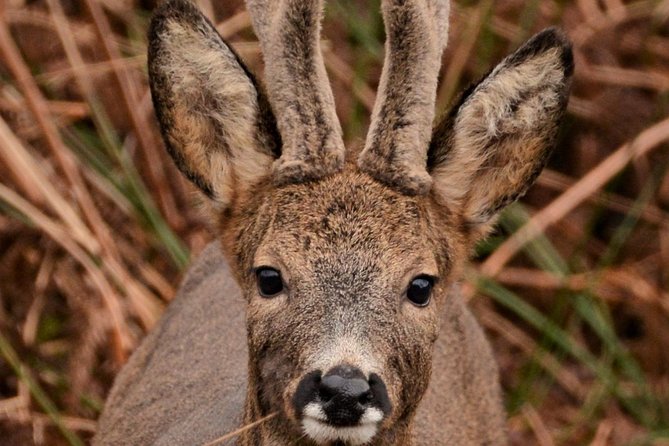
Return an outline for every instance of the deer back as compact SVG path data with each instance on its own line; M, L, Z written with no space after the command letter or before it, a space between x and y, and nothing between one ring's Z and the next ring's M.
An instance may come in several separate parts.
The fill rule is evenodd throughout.
M94 443L104 445L196 445L235 429L239 425L244 401L248 359L244 318L244 304L241 294L217 245L211 243L189 270L177 295L158 324L139 346L118 376L108 398Z

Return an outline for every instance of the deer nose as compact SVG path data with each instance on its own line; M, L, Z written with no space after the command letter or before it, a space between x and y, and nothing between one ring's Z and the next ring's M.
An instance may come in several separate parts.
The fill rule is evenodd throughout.
M366 380L358 378L349 379L341 377L337 375L331 375L325 377L322 381L319 390L320 396L324 403L330 401L334 398L337 398L353 402L357 402L364 405L368 403L371 396L370 386Z
M336 426L350 426L358 424L365 410L372 405L374 398L369 382L359 369L347 366L340 366L331 370L322 378L318 388L318 393L324 411L327 415L329 423Z
M323 375L318 369L307 374L301 379L293 396L293 404L297 414L336 427L355 426L361 423L378 423L392 412L392 407L386 386L380 376L375 373L371 373L368 378L357 368L347 365L340 365L333 368Z

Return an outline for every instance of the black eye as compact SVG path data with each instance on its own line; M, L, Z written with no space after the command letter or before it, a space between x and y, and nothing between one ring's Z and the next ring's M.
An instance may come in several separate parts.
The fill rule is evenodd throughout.
M427 306L430 300L434 279L428 276L417 276L412 280L407 290L407 298L415 305L419 307Z
M280 272L275 269L268 267L260 267L255 270L257 283L260 294L264 297L271 297L279 293L283 290L283 283Z

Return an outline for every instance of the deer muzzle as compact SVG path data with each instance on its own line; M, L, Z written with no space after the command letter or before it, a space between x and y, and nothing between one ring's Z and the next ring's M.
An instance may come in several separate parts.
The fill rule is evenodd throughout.
M370 441L376 434L381 422L392 410L386 387L382 379L372 372L368 377L359 368L345 364L334 367L324 374L319 370L307 374L300 380L293 399L295 410L301 420L302 428L309 437L318 443L340 441L353 445L361 445Z

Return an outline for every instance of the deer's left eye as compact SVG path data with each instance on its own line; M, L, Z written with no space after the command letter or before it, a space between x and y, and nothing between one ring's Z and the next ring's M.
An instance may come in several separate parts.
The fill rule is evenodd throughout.
M407 298L415 305L419 307L423 307L427 306L430 300L434 283L434 279L431 276L421 275L412 280L407 290Z
M260 294L264 297L272 297L280 293L283 289L283 281L279 271L270 267L260 267L255 270L257 283Z

